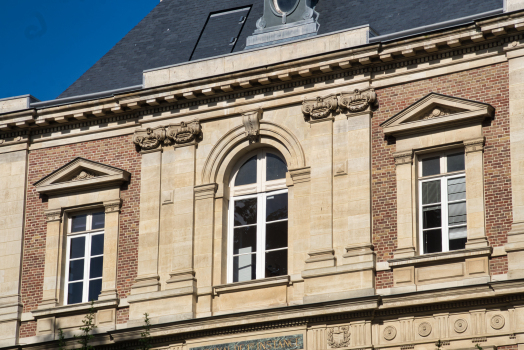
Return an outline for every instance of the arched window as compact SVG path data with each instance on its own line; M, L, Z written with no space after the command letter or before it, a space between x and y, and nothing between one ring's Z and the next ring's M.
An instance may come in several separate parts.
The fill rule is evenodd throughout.
M230 191L228 237L228 282L237 282L283 275L287 275L288 257L288 195L285 180L287 169L286 163L276 150L264 149L246 155L233 170L230 185Z

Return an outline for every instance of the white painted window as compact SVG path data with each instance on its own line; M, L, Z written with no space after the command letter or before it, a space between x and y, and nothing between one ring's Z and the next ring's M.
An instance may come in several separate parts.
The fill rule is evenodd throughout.
M249 154L240 160L233 170L230 185L230 191L228 233L228 282L238 282L284 275L288 275L288 193L285 180L287 169L286 163L276 150L263 149Z
M103 210L93 212L73 214L69 216L68 220L66 279L65 299L65 304L74 304L87 302L98 299L102 286L105 214Z
M443 153L421 157L419 161L419 231L420 251L424 254L456 250L465 248L467 236L466 185L464 152L455 150Z

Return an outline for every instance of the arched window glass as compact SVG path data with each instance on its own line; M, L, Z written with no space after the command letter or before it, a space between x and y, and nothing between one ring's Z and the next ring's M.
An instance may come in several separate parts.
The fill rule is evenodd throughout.
M234 170L230 184L230 194L228 242L228 282L237 282L283 275L288 275L288 196L285 181L287 166L282 157L275 150L260 150L243 158Z

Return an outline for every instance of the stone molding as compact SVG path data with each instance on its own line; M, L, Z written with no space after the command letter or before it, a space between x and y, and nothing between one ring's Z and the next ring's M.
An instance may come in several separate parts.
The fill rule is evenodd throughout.
M413 150L408 150L410 151L402 151L393 153L393 156L395 160L395 165L398 166L406 164L410 164L410 166L413 162Z
M217 190L218 188L218 184L214 183L210 183L212 184L207 184L199 185L194 187L194 192L195 200L201 200L205 199L214 198Z
M136 129L133 138L133 142L136 146L138 151L148 151L157 149L161 146L172 146L179 147L194 144L200 140L202 131L200 120L196 119L187 123L183 121L177 124L171 124L167 126L158 126L154 128Z
M291 169L288 170L288 171L293 182L293 184L303 183L308 182L310 181L311 173L311 167L307 167Z
M468 249L452 251L428 254L421 255L414 257L401 258L388 260L389 266L392 268L407 266L419 265L428 263L433 262L443 262L451 260L468 258L473 257L486 256L490 256L492 252L492 247L484 247L480 248Z
M465 153L480 152L484 150L485 137L480 137L482 138L478 138L469 140L462 141L465 147Z
M115 200L103 202L104 208L105 206L105 213L116 213L114 212L120 213L122 201L121 199L117 199L119 200Z
M245 128L245 135L252 144L257 141L259 136L260 130L260 120L262 117L263 111L260 107L256 109L242 113L242 121Z
M31 311L33 317L38 318L67 314L76 313L87 312L91 307L90 303L81 303L83 304L78 304L59 306L42 309L39 309ZM95 301L93 306L96 310L100 309L116 307L118 306L118 300L116 299L111 300Z
M271 278L257 279L248 281L232 283L214 286L213 289L213 295L217 296L221 294L232 292L264 288L279 285L286 285L290 283L290 276L286 276L270 277Z
M310 258L306 259L306 263L310 263L335 259L334 253L334 249L320 249L322 250L317 250L311 251L307 253L309 257Z
M47 223L55 221L61 221L62 219L62 210L61 208L59 209L50 209L44 210L44 214L46 218L46 221Z

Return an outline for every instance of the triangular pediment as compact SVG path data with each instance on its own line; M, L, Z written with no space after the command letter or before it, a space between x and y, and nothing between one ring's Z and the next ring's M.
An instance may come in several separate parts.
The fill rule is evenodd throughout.
M431 93L423 98L389 119L381 125L384 129L385 135L390 135L417 132L433 129L440 129L471 123L482 122L484 119L493 115L494 108L488 104L434 93Z
M101 163L92 161L84 158L78 157L65 165L57 169L34 184L38 193L47 193L45 194L84 190L108 186L113 186L129 180L130 175L127 171Z

